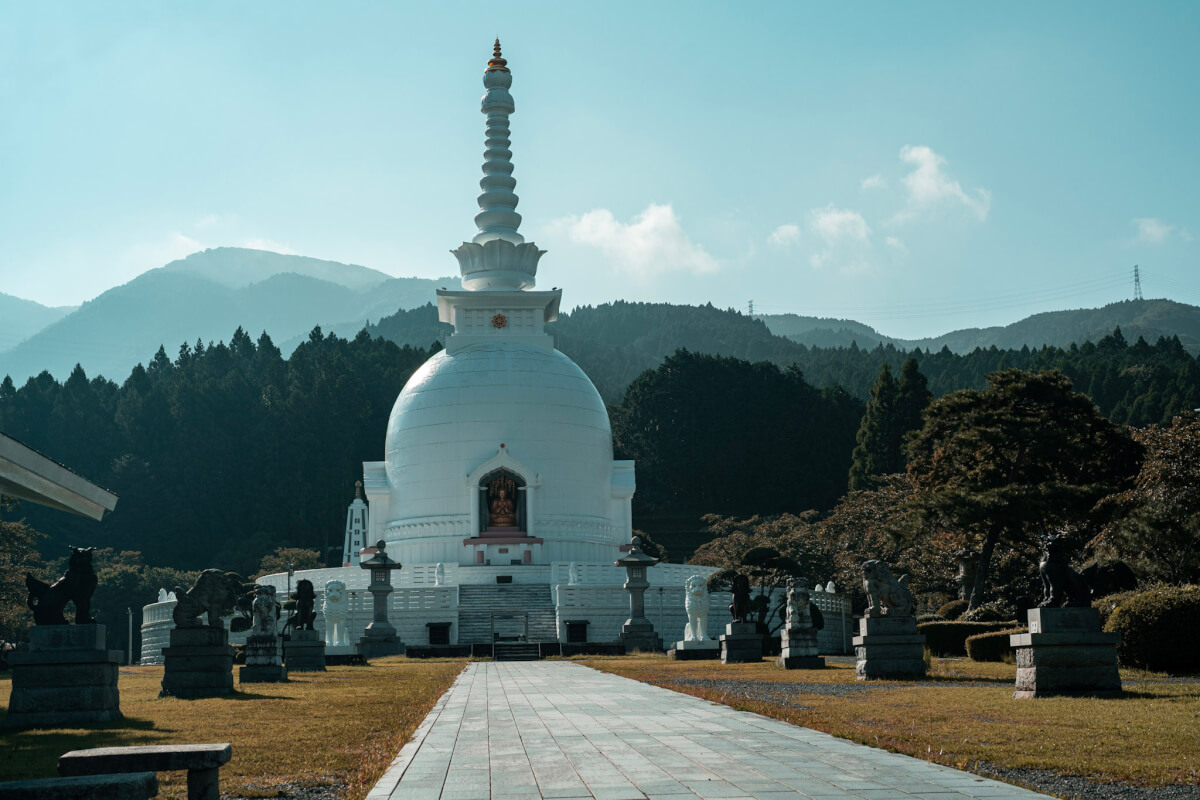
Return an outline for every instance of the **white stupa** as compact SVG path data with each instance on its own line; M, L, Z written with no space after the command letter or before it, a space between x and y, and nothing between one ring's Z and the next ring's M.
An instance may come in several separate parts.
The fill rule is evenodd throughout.
M498 640L616 642L629 610L624 570L613 565L632 537L631 499L635 490L634 462L614 460L610 420L599 393L581 368L556 349L544 326L557 318L562 291L535 291L538 262L544 252L521 235L510 142L511 73L497 43L483 77L486 145L475 237L453 250L462 274L462 289L437 291L439 318L455 327L444 348L414 373L397 398L387 426L384 462L364 462L363 486L370 513L357 498L348 510L347 549L360 539L354 525L365 520L367 546L384 540L388 555L403 564L391 602L391 620L410 649L447 637L450 644L488 643ZM708 568L666 564L650 569L645 614L672 642L686 623L682 585L689 574L712 572ZM348 551L342 568L299 572L321 592L327 580L343 580L351 593L351 639L370 621L367 576ZM258 579L284 589L288 577L283 573Z
M445 348L415 372L398 397L389 419L384 461L364 464L366 495L372 511L369 541L386 540L389 552L404 563L440 562L463 565L547 565L557 561L612 561L616 546L630 542L634 462L614 461L609 417L600 395L582 369L556 349L544 326L557 318L562 290L534 291L541 249L521 236L509 135L509 116L515 109L509 89L513 79L497 44L484 76L483 112L488 117L476 236L452 251L459 261L463 290L436 292L440 320L455 326Z

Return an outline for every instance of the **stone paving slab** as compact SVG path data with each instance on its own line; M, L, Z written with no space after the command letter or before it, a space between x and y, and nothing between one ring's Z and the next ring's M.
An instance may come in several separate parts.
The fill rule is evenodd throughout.
M368 796L368 800L481 800L495 798L592 798L596 800L683 800L687 798L853 800L1028 800L1047 796L958 770L888 752L568 662L479 662L469 664L438 702Z

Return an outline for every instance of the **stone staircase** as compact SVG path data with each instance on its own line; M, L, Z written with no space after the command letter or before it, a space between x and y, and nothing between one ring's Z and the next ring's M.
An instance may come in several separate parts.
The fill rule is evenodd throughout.
M528 643L558 641L555 609L552 602L549 584L517 584L481 585L459 584L458 644L492 644L492 616L496 615L495 630L503 640L516 641L525 629L522 615L528 615Z
M539 645L535 643L498 643L493 646L494 661L535 661L540 660L540 652Z

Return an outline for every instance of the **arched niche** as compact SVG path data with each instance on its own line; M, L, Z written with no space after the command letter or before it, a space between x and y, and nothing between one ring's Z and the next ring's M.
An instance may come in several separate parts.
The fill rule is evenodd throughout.
M500 468L484 475L477 486L480 504L479 515L481 522L481 530L500 528L516 528L522 531L527 531L527 519L528 509L526 480L520 475L505 468Z
M478 533L488 530L491 513L489 494L493 484L503 476L511 480L515 495L513 499L517 529L528 535L534 535L531 530L534 512L534 500L537 489L540 485L540 476L512 456L504 444L500 444L496 454L466 476L466 488L471 496L471 516L474 530Z

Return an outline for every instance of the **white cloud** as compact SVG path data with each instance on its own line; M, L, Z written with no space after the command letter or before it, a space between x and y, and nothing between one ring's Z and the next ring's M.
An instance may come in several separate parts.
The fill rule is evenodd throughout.
M886 179L882 174L876 173L876 174L862 180L861 187L863 190L878 189L882 189L886 188L888 184Z
M885 244L903 254L908 254L908 249L904 242L900 238L893 236L887 236L885 239Z
M1137 228L1137 241L1142 243L1155 244L1161 244L1174 236L1185 241L1191 241L1192 237L1188 231L1173 224L1169 224L1155 218L1134 218L1133 222Z
M810 212L810 218L813 229L825 240L830 243L845 239L858 240L867 240L870 235L870 229L862 215L855 211L836 208L832 204L820 209L815 209Z
M900 159L915 168L901 180L908 192L907 206L892 218L897 222L933 214L940 208L957 206L965 209L981 221L985 220L990 210L991 196L987 189L977 188L968 193L959 183L944 172L945 159L927 146L906 146L901 148Z
M194 227L198 229L202 229L210 227L216 224L220 221L220 217L216 214L207 214L196 221Z
M244 241L240 246L245 248L275 252L279 254L298 254L296 251L281 243L265 238L259 237Z
M801 235L800 227L795 224L789 223L781 225L774 230L768 238L768 242L773 245L781 247L787 247L800 241Z
M811 210L809 214L809 228L824 245L810 256L810 262L815 267L835 266L845 272L859 272L869 267L868 257L871 247L871 230L862 215L856 211L838 208L831 204L825 207Z
M163 266L171 262L185 257L193 253L204 250L208 246L182 233L174 232L167 235L160 240L136 243L123 253L123 260L137 269L138 273Z
M619 270L643 274L680 270L698 273L712 273L719 269L719 262L686 235L671 205L651 204L629 223L621 223L608 209L597 209L578 216L572 216L553 222L553 229L565 231L571 242L597 248L613 259L613 266Z

